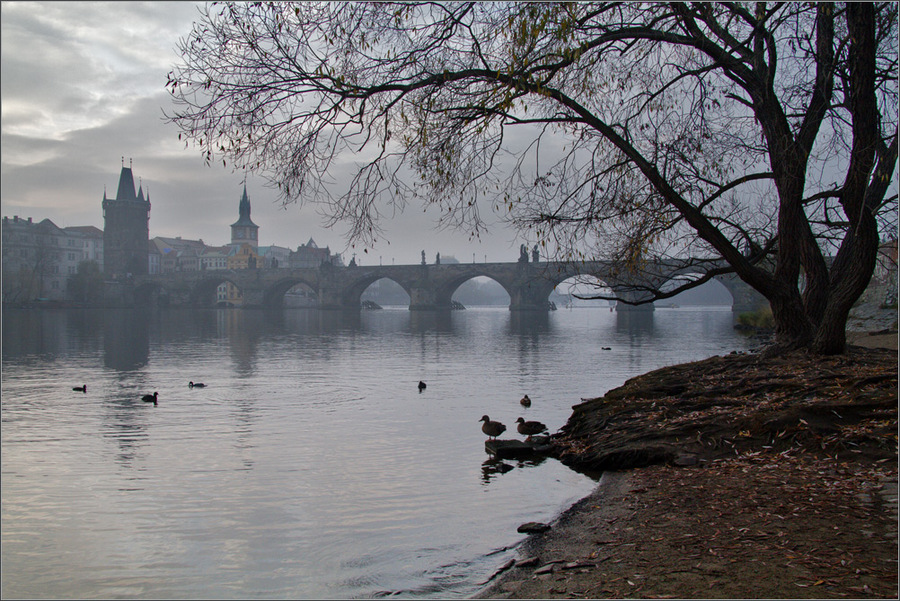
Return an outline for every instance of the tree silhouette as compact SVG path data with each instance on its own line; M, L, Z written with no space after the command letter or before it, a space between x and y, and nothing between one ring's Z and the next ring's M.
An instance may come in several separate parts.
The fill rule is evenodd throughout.
M322 201L333 223L347 223L352 240L368 244L380 237L379 216L415 201L439 207L442 225L460 227L475 237L485 232L484 209L495 211L543 247L543 255L569 259L615 259L631 274L650 273L662 263L668 271L641 285L641 302L665 297L731 271L769 299L776 325L776 350L805 347L824 354L844 351L847 314L872 277L881 231L896 229L897 89L897 5L892 3L652 3L231 3L207 8L178 48L183 60L170 74L167 85L176 105L168 119L212 161L263 173L279 188L282 202ZM357 160L343 188L338 157ZM667 288L663 280L680 275L678 288Z

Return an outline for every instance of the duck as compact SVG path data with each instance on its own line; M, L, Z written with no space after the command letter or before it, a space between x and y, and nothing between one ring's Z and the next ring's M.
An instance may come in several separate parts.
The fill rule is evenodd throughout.
M517 424L517 431L521 434L527 436L527 440L530 440L533 435L539 434L547 431L547 426L541 422L535 421L526 421L521 416L516 420Z
M420 380L418 384L418 389L420 393L426 389L426 383Z
M206 385L203 383L196 383L192 381L190 382L189 383L189 387L192 388L196 387L201 388L205 387Z
M157 402L158 392L155 392L151 395L147 394L142 397L143 402L151 402L155 405L157 405Z
M525 407L530 407L531 405L531 400L527 394L523 396L524 397L520 400L520 404Z
M498 421L491 421L488 415L484 415L479 421L484 422L482 429L483 433L494 439L506 430L506 426Z
M87 388L86 384L79 387L73 387L73 389L71 390L78 392L86 393Z

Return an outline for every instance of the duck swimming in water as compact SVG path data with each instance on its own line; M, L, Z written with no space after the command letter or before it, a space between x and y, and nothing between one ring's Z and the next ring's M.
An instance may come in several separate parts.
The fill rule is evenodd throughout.
M73 387L73 391L82 392L82 393L86 393L86 384L79 387Z
M192 381L190 382L189 383L189 387L192 388L196 387L198 388L202 388L206 386L204 383L196 383Z
M521 416L517 420L517 431L521 434L527 436L527 440L530 440L533 435L539 434L547 431L547 426L541 422L535 421L526 421Z
M483 421L482 432L492 438L495 438L501 434L506 430L506 426L498 421L491 421L488 415L484 415L479 421Z
M520 400L520 404L525 407L530 407L531 405L531 400L527 394L523 396L524 397Z
M151 402L155 405L157 405L157 402L158 392L154 392L152 396L148 394L143 396L142 399L145 402Z
M418 385L418 389L420 393L426 389L426 385L423 381L419 381Z

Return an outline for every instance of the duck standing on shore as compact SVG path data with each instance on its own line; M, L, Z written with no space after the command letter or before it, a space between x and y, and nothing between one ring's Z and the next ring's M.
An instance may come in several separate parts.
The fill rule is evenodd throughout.
M479 421L485 422L483 423L482 428L483 433L494 439L506 430L506 426L498 421L491 421L488 415L484 415Z
M147 394L142 397L143 402L151 402L155 405L157 405L158 392L155 392L151 395Z
M539 421L526 421L521 416L517 420L517 431L521 434L527 436L526 441L530 441L532 436L535 435L540 434L547 431L547 426Z

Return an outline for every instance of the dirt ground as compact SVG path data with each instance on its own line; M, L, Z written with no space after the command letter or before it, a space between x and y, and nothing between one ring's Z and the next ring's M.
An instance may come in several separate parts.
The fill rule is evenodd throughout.
M868 415L861 409L857 418L807 424L787 444L763 444L755 435L728 453L706 456L681 468L664 461L620 471L606 471L596 491L562 514L547 532L531 535L521 547L517 565L502 567L479 598L898 598L897 427L896 355L875 352L873 360L860 351L861 363L832 363L808 397L819 395L823 407L831 408L836 399L879 408ZM897 333L882 338L860 334L853 344L896 349ZM809 364L786 362L772 378L809 377ZM748 398L748 390L735 390L734 398ZM682 393L675 405L682 405L690 393ZM778 394L764 385L766 398ZM846 382L833 374L846 371ZM894 407L886 415L884 400ZM579 437L597 439L584 433L582 426ZM855 392L842 395L844 387Z

